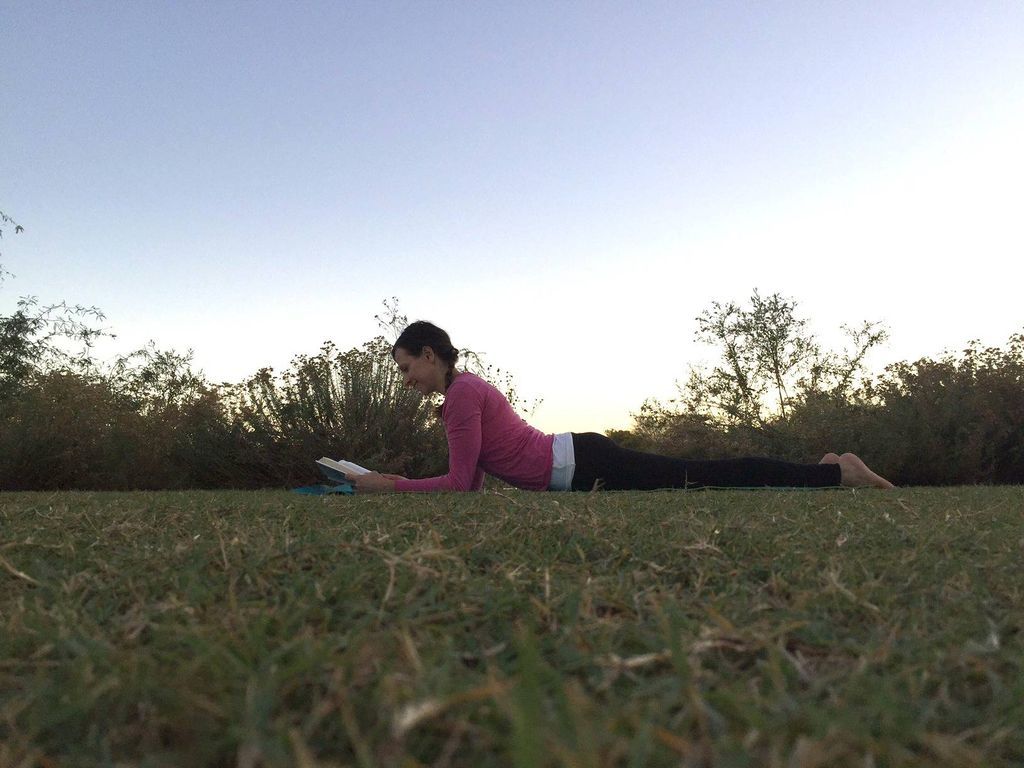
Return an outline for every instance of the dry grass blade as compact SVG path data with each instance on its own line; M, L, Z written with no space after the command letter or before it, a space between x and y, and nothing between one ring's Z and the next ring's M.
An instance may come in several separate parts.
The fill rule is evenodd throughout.
M36 586L43 586L39 581L19 570L15 567L4 557L0 554L0 566L1 566L15 577L26 581Z
M625 658L622 658L614 654L610 654L599 659L599 662L608 666L625 670L634 670L669 661L671 658L671 654L668 650L660 652L643 654Z
M317 768L317 762L298 729L293 727L289 729L288 735L293 751L297 768Z
M506 681L492 681L478 687L443 698L431 698L408 704L399 711L394 718L392 732L397 739L401 739L410 731L422 723L439 715L456 705L490 698L501 695L510 687L511 683Z

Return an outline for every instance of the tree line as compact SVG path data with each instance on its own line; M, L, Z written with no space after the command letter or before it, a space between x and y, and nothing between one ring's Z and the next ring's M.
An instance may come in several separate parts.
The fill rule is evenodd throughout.
M714 303L697 320L697 338L714 346L720 354L716 365L691 369L688 378L677 383L678 397L666 403L648 399L634 416L633 429L610 435L633 448L695 458L762 455L810 463L829 451L851 451L863 456L886 477L901 485L1024 484L1024 334L1013 334L1003 347L986 347L973 341L964 350L889 365L874 375L864 364L869 351L886 341L886 331L874 322L846 328L848 343L843 350L823 350L797 311L797 303L778 294L763 298L756 290L746 305Z
M355 457L384 471L420 476L444 472L447 464L445 437L433 403L407 390L391 358L391 340L381 335L347 351L327 342L316 355L298 355L283 372L264 368L238 383L214 385L193 369L189 355L147 347L102 366L89 356L93 330L73 308L22 301L14 313L0 317L0 489L136 489L293 487L318 479L312 460L322 455ZM608 433L628 447L693 458L766 455L798 461L814 461L828 450L849 450L870 457L872 465L900 484L1024 483L1024 336L1017 334L1002 348L984 348L974 343L961 352L892 365L872 376L863 365L866 352L884 339L884 333L869 323L851 332L851 347L838 352L821 350L795 312L796 303L777 295L764 298L755 293L749 305L715 304L698 319L698 335L719 348L719 364L691 370L671 402L646 401L634 415L633 429ZM504 389L520 407L511 377L505 376ZM477 370L495 380L494 372L477 364Z
M103 315L95 308L60 304L44 305L32 297L20 299L11 315L0 315L0 490L90 489L99 490L292 487L318 480L313 460L323 455L353 457L383 471L421 477L445 472L447 465L446 440L434 403L407 389L391 357L391 340L407 319L388 301L379 336L346 351L327 341L316 355L298 355L283 372L264 367L237 384L213 384L193 368L191 355L149 346L104 364L94 359L93 344L102 334ZM763 297L756 291L745 303L715 302L696 319L696 338L718 350L716 364L694 368L677 384L678 396L667 402L647 400L633 416L633 428L608 434L628 447L697 459L764 455L796 461L815 461L827 451L855 451L899 485L1024 483L1024 335L1014 334L1003 347L984 347L974 342L961 352L894 364L876 375L865 366L868 353L886 340L886 331L874 322L848 328L845 348L831 351L819 345L794 301L779 294ZM490 367L470 351L464 365L500 386L520 412L528 409L509 374ZM0 212L2 224L14 223Z

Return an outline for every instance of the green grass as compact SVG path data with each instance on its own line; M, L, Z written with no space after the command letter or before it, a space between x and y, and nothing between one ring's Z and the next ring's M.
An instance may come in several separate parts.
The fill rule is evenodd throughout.
M309 498L283 492L0 494L0 766L419 766L1007 766L1024 764L1024 489L1003 487L878 491L537 494L511 492L458 495Z

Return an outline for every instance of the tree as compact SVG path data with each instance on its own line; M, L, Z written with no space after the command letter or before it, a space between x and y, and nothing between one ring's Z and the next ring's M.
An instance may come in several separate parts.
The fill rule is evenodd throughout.
M113 335L93 323L104 321L104 315L95 307L69 305L65 302L41 305L35 296L19 298L13 315L0 315L0 402L15 393L33 373L43 370L67 369L83 371L92 367L92 346L98 338ZM25 229L4 212L0 210L0 238L5 226L12 225L16 234L22 233ZM0 263L0 283L9 274Z
M92 353L93 345L99 337L114 335L96 326L92 322L102 322L104 315L96 307L71 306L64 302L42 306L34 296L19 299L16 310L11 316L0 316L0 401L16 392L32 375L40 371L61 369L82 372L90 371L94 364Z
M739 427L762 431L791 417L795 409L812 397L843 400L849 397L864 371L867 352L887 339L887 332L877 323L865 322L859 327L842 326L850 340L846 349L838 353L824 351L808 328L807 320L797 314L797 302L776 293L764 298L755 289L746 307L734 302L715 302L697 318L696 339L721 350L721 361L710 369L693 367L684 386L677 383L684 410L723 427Z
M24 231L24 228L18 224L10 217L2 211L0 211L0 226L0 239L2 239L3 233L3 226L9 225L13 225L15 234L18 234ZM6 272L3 266L2 262L0 262L0 283L2 283L5 277L11 273Z

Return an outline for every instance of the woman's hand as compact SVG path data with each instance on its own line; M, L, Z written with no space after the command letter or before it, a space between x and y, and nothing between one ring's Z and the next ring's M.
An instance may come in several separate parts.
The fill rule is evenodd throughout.
M349 481L354 487L357 493L390 492L394 491L395 487L395 481L401 479L406 479L400 475L384 474L376 472L371 472L361 475L349 477Z

